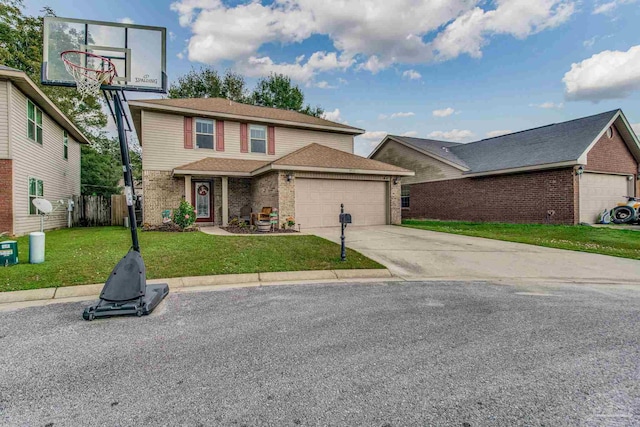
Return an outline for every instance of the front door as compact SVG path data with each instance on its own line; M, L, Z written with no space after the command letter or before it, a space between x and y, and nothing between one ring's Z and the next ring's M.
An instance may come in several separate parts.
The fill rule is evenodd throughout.
M213 218L212 187L211 182L207 181L194 181L192 185L192 200L194 200L194 204L196 211L196 222L213 222L214 216Z

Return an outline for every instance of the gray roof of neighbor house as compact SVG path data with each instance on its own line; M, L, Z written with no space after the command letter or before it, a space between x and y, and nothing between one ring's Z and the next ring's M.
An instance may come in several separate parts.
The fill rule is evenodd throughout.
M184 99L141 99L128 102L133 112L141 109L148 110L158 110L170 112L184 113L188 115L206 115L235 118L241 120L257 120L279 124L323 130L328 130L356 135L364 133L364 130L340 123L333 122L319 117L312 116L294 111L275 108L258 106L240 103L221 98L186 98Z
M0 65L0 79L5 79L9 80L21 91L43 110L51 118L68 132L75 141L88 144L89 140L62 112L51 100L23 71L10 67L4 65Z
M614 119L624 117L619 109L595 115L558 123L464 144L415 138L400 137L391 135L388 137L398 140L421 150L426 151L446 159L468 169L467 174L473 174L571 162L577 162L594 141Z

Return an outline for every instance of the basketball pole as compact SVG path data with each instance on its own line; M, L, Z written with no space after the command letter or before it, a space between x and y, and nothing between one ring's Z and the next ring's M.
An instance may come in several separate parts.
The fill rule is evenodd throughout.
M114 112L118 133L122 163L123 172L125 187L125 195L128 211L129 224L133 251L140 252L139 242L137 232L137 224L134 203L134 196L132 171L123 117L124 113L124 107L118 91L111 92L114 104Z

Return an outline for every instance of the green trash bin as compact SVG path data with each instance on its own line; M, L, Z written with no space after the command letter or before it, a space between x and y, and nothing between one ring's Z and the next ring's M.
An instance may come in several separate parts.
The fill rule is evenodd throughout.
M4 241L0 243L0 265L5 266L14 265L18 263L18 245L17 241Z

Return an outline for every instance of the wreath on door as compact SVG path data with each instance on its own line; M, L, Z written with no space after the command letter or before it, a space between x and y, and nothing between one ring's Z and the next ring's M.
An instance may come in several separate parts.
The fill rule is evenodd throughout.
M208 190L207 186L203 185L200 185L197 190L198 194L201 196L205 196L208 194Z

